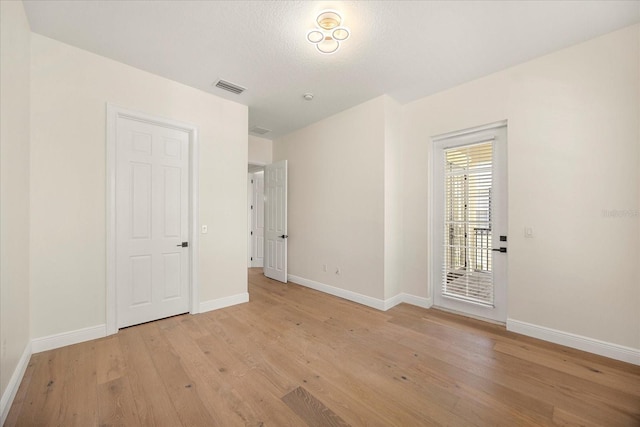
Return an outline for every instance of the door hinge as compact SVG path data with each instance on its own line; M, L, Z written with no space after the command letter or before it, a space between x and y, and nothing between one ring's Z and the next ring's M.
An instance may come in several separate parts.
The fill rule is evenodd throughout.
M253 257L251 257L250 260L253 261Z
M253 210L253 205L251 205L251 210Z
M254 182L252 178L251 182L253 185Z
M253 231L252 232L251 230L250 235L253 235Z

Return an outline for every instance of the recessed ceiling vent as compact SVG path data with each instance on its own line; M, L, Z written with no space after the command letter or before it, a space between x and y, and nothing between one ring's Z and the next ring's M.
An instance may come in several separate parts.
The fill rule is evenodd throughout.
M267 133L271 132L271 130L263 128L258 126L253 126L249 131L250 133L259 135L263 135Z
M231 92L235 94L240 94L246 90L246 88L240 86L230 82L221 79L216 82L215 86L218 88Z

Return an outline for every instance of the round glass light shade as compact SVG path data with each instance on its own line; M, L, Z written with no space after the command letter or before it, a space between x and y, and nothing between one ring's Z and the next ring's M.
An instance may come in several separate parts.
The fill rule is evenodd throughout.
M343 41L349 38L350 34L350 32L348 28L344 27L337 27L337 28L333 30L332 35L333 38L339 41Z
M310 30L307 34L307 40L312 43L316 44L321 42L325 38L324 34L320 31L316 30Z
M331 30L337 27L341 24L342 19L340 15L336 11L330 10L325 10L319 14L316 20L318 26L326 30Z
M340 45L338 41L329 36L328 36L321 42L316 44L317 49L322 53L325 54L329 54L333 53L337 51Z

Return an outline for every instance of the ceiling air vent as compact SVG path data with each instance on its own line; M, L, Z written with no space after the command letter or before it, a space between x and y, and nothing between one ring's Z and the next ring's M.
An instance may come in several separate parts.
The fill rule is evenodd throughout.
M246 90L246 88L240 86L230 82L221 79L216 82L215 86L221 89L231 92L235 94L240 94Z
M259 127L260 126L253 126L249 131L250 133L259 135L263 135L267 133L271 132L271 130Z

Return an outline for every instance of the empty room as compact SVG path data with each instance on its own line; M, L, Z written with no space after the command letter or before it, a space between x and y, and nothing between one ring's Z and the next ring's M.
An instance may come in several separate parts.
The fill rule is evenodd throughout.
M640 426L640 1L269 1L0 0L0 426Z

